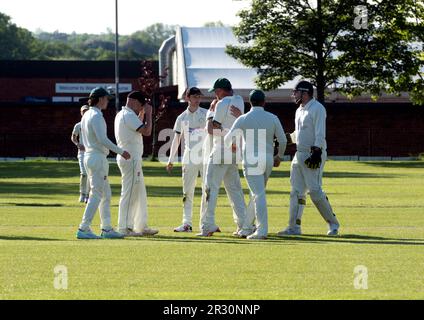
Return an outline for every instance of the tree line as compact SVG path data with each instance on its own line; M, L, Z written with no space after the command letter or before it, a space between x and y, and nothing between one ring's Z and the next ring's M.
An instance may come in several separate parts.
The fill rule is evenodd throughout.
M73 33L69 34L57 31L51 33L40 30L33 33L26 29L19 27L12 23L10 17L0 12L0 52L0 60L114 60L115 54L115 34L109 29L104 34L81 34ZM175 33L176 26L157 23L135 32L130 35L120 35L119 40L119 55L121 60L131 60L158 59L158 51L163 41Z

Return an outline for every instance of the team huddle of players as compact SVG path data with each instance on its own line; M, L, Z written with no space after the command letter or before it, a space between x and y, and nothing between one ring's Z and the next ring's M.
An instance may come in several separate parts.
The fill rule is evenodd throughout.
M166 169L171 174L181 141L184 141L182 160L183 202L183 223L174 229L175 232L193 232L193 201L197 177L201 175L202 193L198 236L207 237L221 231L215 221L215 212L220 187L223 182L233 213L234 221L237 228L232 235L253 240L268 238L268 217L266 197L266 185L273 167L278 167L283 158L287 144L296 144L296 153L291 164L290 177L291 189L288 227L277 233L277 236L300 235L302 214L306 203L306 194L309 193L312 201L328 225L328 236L338 235L339 223L322 188L322 177L326 156L325 124L326 120L326 109L313 98L313 85L306 81L299 82L293 90L293 97L298 106L295 118L295 131L286 135L278 117L264 110L266 95L260 90L252 90L249 97L251 106L250 112L244 113L244 102L240 96L234 94L229 79L219 77L210 90L216 95L208 110L199 107L202 95L197 87L188 88L184 96L189 106L176 120L169 158ZM110 97L108 92L101 88L96 88L90 93L88 105L81 108L82 120L74 128L72 140L78 147L78 156L81 174L80 187L80 201L87 203L77 234L78 239L120 238L132 236L154 235L159 232L147 226L147 197L142 168L143 136L151 133L152 109L146 96L137 90L128 95L126 106L116 115L114 128L117 146L106 137L106 124L100 111L106 108ZM118 154L117 161L122 177L122 187L119 205L118 232L112 228L110 216L110 186L108 180L108 167L107 156L110 150ZM238 168L240 160L250 193L250 202L245 204ZM90 227L97 208L100 212L102 231L100 237L93 233ZM278 153L274 155L274 142L278 141Z

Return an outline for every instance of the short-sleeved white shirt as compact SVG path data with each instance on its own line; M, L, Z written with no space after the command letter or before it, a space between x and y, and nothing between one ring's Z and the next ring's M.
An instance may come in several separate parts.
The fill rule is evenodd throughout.
M76 123L73 129L72 134L72 135L77 137L77 140L80 145L82 143L81 134L81 122L77 122L79 123Z
M129 152L132 159L141 159L143 152L143 139L141 134L137 130L141 128L144 124L133 110L125 106L119 111L115 118L114 126L115 136L118 146L123 149Z
M72 135L77 137L77 140L79 144L82 144L81 127L81 122L77 122L79 123L76 123L73 129L72 134ZM81 151L79 148L78 151L79 154L84 153L84 151Z
M182 113L177 117L173 130L177 133L181 134L182 138L184 138L184 152L189 152L197 146L202 145L205 137L205 130L206 118L207 110L199 107L195 112L191 112L188 108Z
M230 107L233 106L237 108L244 114L244 103L242 97L238 95L228 96L218 101L215 107L215 113L213 117L213 121L220 123L223 129L229 130L232 126L236 119L231 113ZM223 141L223 136L215 135L213 137L213 143L212 154L211 156L217 152L221 152L221 160L224 152L232 152L224 149L231 149L225 147Z

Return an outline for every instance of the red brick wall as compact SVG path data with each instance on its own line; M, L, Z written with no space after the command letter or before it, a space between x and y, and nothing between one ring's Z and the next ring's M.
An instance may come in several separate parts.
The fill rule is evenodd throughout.
M405 104L393 104L389 105L373 104L347 104L339 105L327 104L327 138L329 155L392 156L413 156L424 152L424 108ZM71 104L37 105L9 104L1 103L0 108L0 157L48 156L57 157L69 157L76 156L76 150L70 139L73 125L80 120L79 105ZM295 107L293 104L271 104L266 109L278 115L286 132L293 132ZM165 115L158 123L158 130L165 128L172 128L176 117L184 110L185 106L177 103L169 107ZM113 141L113 122L115 111L112 105L104 112L108 127L108 135ZM151 138L144 137L145 155L151 154ZM288 148L288 153L293 154L295 148ZM159 141L157 148L164 143Z

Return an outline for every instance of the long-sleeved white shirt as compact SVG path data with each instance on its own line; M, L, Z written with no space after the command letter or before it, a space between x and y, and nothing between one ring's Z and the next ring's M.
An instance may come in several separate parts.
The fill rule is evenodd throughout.
M286 147L287 141L283 127L277 116L269 112L265 111L263 107L253 106L249 112L239 117L234 123L230 130L226 135L224 139L224 144L228 147L232 144L234 134L235 136L237 129L243 135L243 165L245 166L255 165L255 161L260 158L266 159L270 162L274 154L274 135L279 142L278 155L282 160Z
M310 152L310 147L315 146L320 148L325 151L327 147L326 140L326 111L323 105L313 98L304 106L300 106L296 111L295 118L295 128L293 142L296 142L297 150L301 152Z
M83 145L85 146L86 153L101 153L107 156L110 150L118 154L122 154L124 151L108 139L107 135L106 124L102 113L100 109L96 107L90 107L90 109L84 113L81 122L81 128Z

